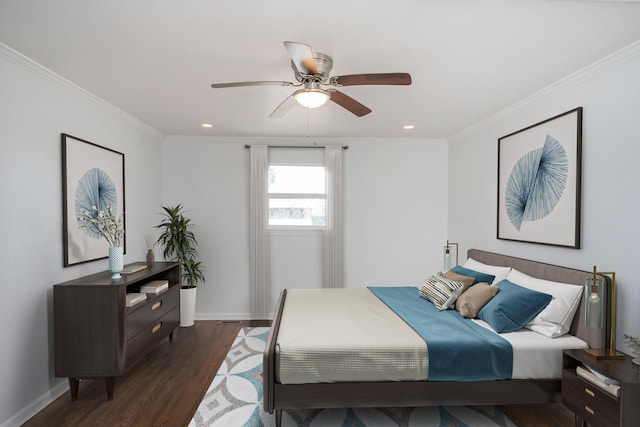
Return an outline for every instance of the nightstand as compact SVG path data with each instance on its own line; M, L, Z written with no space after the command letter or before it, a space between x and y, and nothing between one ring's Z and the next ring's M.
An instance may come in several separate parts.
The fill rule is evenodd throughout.
M621 426L635 427L640 426L640 366L633 364L632 358L627 356L624 360L597 360L584 354L582 350L564 350L563 355L562 403L576 415L576 426L583 427L588 423L596 427ZM607 376L621 382L620 396L616 397L576 375L576 366L587 365Z

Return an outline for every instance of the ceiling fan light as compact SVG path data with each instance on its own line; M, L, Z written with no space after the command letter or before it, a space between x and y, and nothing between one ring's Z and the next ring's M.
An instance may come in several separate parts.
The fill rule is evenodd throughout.
M317 108L325 104L329 100L330 96L327 92L321 89L301 89L294 94L294 97L299 104L307 108Z

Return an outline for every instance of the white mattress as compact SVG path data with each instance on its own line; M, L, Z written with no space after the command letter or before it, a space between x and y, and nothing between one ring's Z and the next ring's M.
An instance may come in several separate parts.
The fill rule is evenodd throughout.
M550 338L528 329L521 329L517 331L499 334L512 345L513 353L513 364L512 379L558 379L562 377L562 349L581 349L588 348L588 343L574 336L568 334L555 338ZM482 320L474 319L473 321L492 331L490 326Z
M396 381L427 380L428 376L428 363L427 346L420 336L371 292L365 288L344 288L340 289L296 289L288 290L276 345L276 380L283 384L295 384L333 382ZM513 347L513 379L559 379L562 375L562 349L588 348L585 342L573 336L567 335L552 339L527 329L501 334ZM480 320L474 321L492 331L486 323Z

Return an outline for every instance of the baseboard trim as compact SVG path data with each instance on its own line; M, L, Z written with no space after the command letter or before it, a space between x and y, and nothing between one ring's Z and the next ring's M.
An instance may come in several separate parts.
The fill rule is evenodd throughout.
M262 318L258 319L253 318L249 313L196 313L194 318L197 320L206 320L229 321L254 320L263 320ZM268 320L273 320L273 314L272 312L268 314Z
M0 424L0 427L12 427L23 424L63 394L69 391L69 386L67 381L61 381L53 387L47 392L46 392L40 397L11 417Z

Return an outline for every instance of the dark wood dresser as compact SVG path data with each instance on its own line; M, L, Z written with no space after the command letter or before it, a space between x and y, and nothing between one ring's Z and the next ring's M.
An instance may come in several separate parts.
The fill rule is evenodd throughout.
M180 324L179 267L177 263L156 262L152 266L133 274L123 275L121 279L111 280L112 272L106 271L58 284L53 286L55 377L68 377L72 400L77 399L80 379L93 378L105 378L108 399L113 399L116 376L120 375L143 358L145 354L167 336L172 340L174 331ZM167 280L170 288L157 294L146 294L147 299L131 307L126 306L126 293L140 293L141 286L156 280Z

